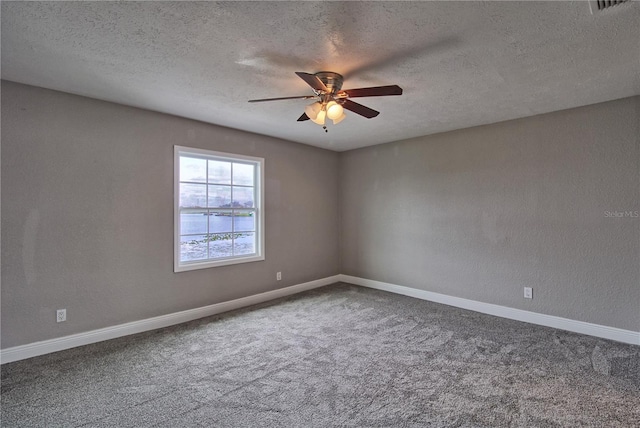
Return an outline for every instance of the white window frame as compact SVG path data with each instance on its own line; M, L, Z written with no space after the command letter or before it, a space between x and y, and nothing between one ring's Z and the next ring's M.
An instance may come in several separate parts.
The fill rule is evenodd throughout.
M264 159L262 158L181 146L175 145L174 150L174 273L250 262L261 261L265 259L264 231ZM180 260L180 175L180 158L181 154L193 155L204 158L226 161L252 163L255 167L254 185L256 192L254 203L255 207L256 241L256 254L234 256L223 258L184 262Z

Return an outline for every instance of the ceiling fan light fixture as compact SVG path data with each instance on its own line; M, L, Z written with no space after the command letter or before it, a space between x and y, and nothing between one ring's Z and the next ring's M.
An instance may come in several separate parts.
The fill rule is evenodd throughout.
M322 110L322 104L319 102L315 102L305 107L305 111L306 115L312 120L313 120L314 122L318 115Z
M338 118L332 119L334 125L340 123L346 116L346 115L343 111L342 113Z
M333 101L328 102L326 106L327 117L330 119L334 120L334 124L337 119L342 117L344 115L343 108L342 106L335 101L331 100Z
M317 114L315 118L310 117L311 120L315 123L319 125L325 125L326 111L324 110L320 110Z

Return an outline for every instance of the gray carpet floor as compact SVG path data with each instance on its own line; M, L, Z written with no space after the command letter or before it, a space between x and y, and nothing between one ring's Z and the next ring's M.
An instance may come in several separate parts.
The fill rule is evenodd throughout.
M2 365L1 427L509 427L553 427L557 426L640 427L640 347L517 322L351 285L337 284L280 300L176 326Z

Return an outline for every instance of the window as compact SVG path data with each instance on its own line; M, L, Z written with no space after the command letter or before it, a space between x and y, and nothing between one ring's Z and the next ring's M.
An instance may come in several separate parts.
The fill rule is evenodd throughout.
M264 260L263 172L264 168L264 159L198 149L175 146L174 155L174 271L177 272L247 262Z

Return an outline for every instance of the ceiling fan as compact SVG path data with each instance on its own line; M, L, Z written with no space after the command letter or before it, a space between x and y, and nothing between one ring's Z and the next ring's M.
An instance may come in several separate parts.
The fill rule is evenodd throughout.
M404 91L397 85L372 87L342 90L343 76L334 72L322 71L314 74L302 72L295 72L302 79L313 89L314 95L259 99L249 100L249 102L259 102L294 99L313 99L317 101L305 107L305 112L296 121L303 121L310 120L322 126L326 132L325 119L330 118L335 125L345 119L344 108L369 119L377 116L379 112L363 105L350 100L349 98L378 96L401 95Z

